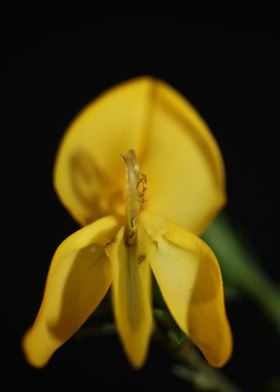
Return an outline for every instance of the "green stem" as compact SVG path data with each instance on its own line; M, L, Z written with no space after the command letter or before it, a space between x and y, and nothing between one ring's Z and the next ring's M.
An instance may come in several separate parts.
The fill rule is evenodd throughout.
M233 285L237 288L253 297L262 308L279 333L280 333L280 291L278 287L270 281L256 259L246 245L238 232L229 221L225 213L221 213L203 235L204 240L211 246L217 256L220 263L223 275L226 281Z
M173 369L174 374L183 379L187 381L192 383L198 390L210 391L223 392L239 392L240 390L220 371L216 369L209 366L198 353L190 342L188 341L181 345L180 349L177 355L178 359L185 362L189 366L178 365L174 366Z
M158 308L154 310L154 315L157 322L157 327L155 336L159 342L163 344L173 357L180 362L172 366L172 372L178 377L190 383L198 390L222 392L238 392L240 391L221 371L210 366L205 360L185 334L182 333L169 312Z
M172 373L176 376L190 383L198 390L222 392L241 392L223 373L207 364L207 363L197 351L195 347L187 337L179 344L167 333L157 329L155 336L161 344L162 343L171 354L175 358L180 362L172 366ZM162 310L162 314L158 315L160 318L161 324L165 326L169 331L173 322L170 316Z

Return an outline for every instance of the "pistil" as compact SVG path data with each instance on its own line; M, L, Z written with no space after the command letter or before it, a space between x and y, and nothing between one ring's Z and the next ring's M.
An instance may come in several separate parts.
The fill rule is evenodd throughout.
M137 241L137 230L139 219L140 207L144 200L144 195L146 188L146 176L139 172L139 166L134 149L130 149L127 154L123 156L126 166L126 199L125 203L126 223L126 242L128 246L134 246Z

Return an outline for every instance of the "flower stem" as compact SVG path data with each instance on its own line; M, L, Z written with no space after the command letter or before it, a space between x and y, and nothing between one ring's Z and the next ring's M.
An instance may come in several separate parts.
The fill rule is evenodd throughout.
M280 289L273 284L262 269L257 259L250 250L238 232L233 226L224 212L218 216L203 235L204 240L208 243L217 255L225 280L238 289L251 296L260 305L271 322L280 334Z
M203 358L189 339L185 335L183 340L174 339L174 334L170 334L171 331L176 332L176 327L172 318L168 313L162 310L158 313L158 308L155 315L159 322L160 320L161 327L164 326L165 331L162 331L162 328L157 328L155 336L159 342L163 344L170 353L179 363L172 366L171 370L174 375L188 382L193 385L195 389L207 391L226 392L241 392L221 371L210 366ZM175 326L175 330L171 329Z
M190 383L198 390L222 392L239 392L239 390L227 376L222 371L212 367L208 364L191 341L189 339L179 328L170 314L167 309L156 308L154 310L154 314L157 326L155 336L158 341L163 344L173 357L178 363L172 366L171 370L174 375Z
M198 390L210 391L223 392L239 392L240 390L220 371L208 365L198 353L190 342L186 340L181 346L178 352L177 356L180 360L185 362L188 366L180 364L173 366L173 373L180 378L192 383Z

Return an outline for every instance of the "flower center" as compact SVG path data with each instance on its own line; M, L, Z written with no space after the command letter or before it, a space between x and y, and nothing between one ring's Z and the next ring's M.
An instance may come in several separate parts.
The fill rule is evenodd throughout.
M127 154L123 156L126 166L126 200L125 204L126 214L126 242L128 246L132 246L136 244L137 238L137 229L138 225L140 208L144 201L144 196L146 189L146 185L147 179L145 175L139 172L139 165L137 160L136 155L134 150L130 149Z

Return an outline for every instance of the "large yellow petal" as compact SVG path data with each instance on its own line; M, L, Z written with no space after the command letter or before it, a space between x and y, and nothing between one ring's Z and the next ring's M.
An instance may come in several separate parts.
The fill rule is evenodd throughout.
M149 243L149 238L140 226L138 233L138 239L137 246L126 246L124 236L124 227L120 230L116 238L116 241L106 248L106 252L112 263L113 279L112 290L113 288L113 305L118 331L126 353L132 365L136 368L142 367L146 357L152 328L151 293L150 267L146 259L147 247Z
M143 78L132 82L123 83L105 92L97 99L92 102L79 114L66 131L58 152L55 166L54 177L55 187L63 203L82 225L107 214L124 213L124 202L125 174L124 165L121 155L127 153L128 149L133 149L138 153L141 148L143 135L149 110L149 103L150 79Z
M146 174L148 179L147 204L152 211L182 225L193 232L202 232L210 221L224 204L226 199L223 161L218 146L207 125L189 102L174 89L162 81L151 80L150 93L153 97L153 107L150 111L149 129L147 135L141 170Z
M57 155L54 176L55 187L63 203L82 225L107 214L124 213L124 169L120 155L125 153L130 149L134 149L140 162L140 168L148 177L147 206L154 211L175 221L196 232L202 231L210 220L225 202L224 171L222 159L217 145L206 124L188 101L172 88L162 81L149 77L142 77L121 84L107 91L87 106L77 117L69 127L63 139Z
M54 352L58 348L77 331L101 301L112 281L110 263L104 251L106 244L112 240L120 225L115 218L108 216L89 225L70 236L59 246L53 258L48 276L43 300L37 317L32 327L27 332L23 340L23 348L27 359L33 366L41 367L46 364Z
M172 315L182 330L188 334L191 339L200 349L211 365L218 367L224 365L231 355L232 347L232 337L225 310L222 278L218 262L210 249L203 241L180 226L158 217L147 215L144 222L147 232L154 241L154 246L150 247L148 258L164 299Z

